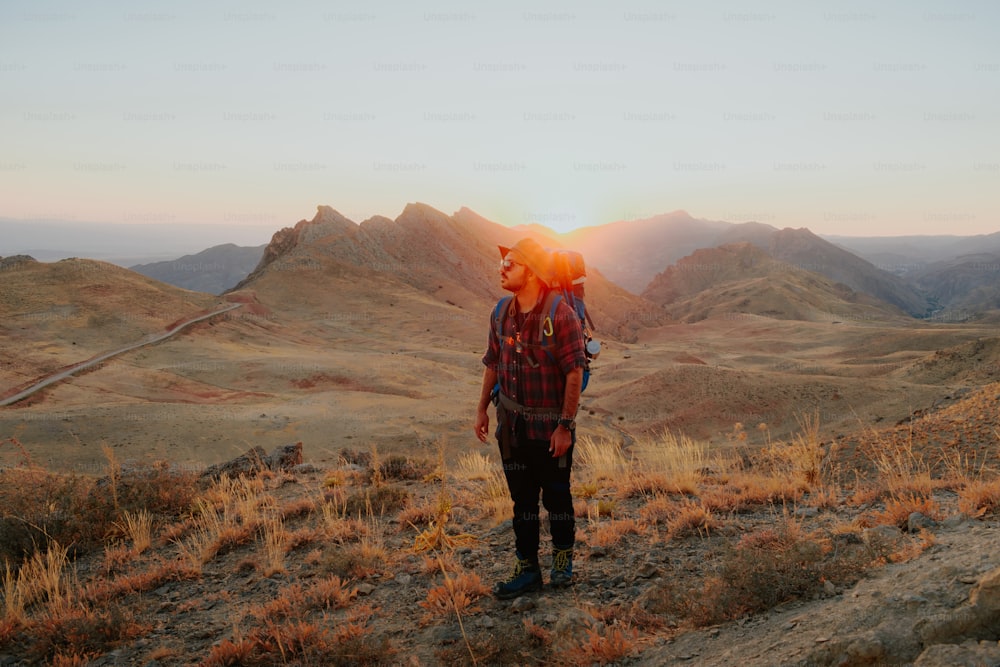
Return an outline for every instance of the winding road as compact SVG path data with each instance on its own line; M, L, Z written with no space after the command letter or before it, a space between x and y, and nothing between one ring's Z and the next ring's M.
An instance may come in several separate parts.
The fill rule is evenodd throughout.
M19 401L46 387L61 381L77 373L118 355L149 345L159 342L171 337L191 325L230 311L242 306L242 303L235 303L222 309L187 320L181 323L162 334L156 334L141 341L113 351L105 353L48 376L16 394L0 399L0 407L10 405Z

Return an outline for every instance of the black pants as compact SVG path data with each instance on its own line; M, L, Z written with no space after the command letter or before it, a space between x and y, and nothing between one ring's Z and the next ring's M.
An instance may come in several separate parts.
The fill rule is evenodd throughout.
M552 457L548 441L532 440L514 442L509 459L503 460L503 468L514 507L513 526L517 550L521 558L537 560L540 540L539 493L543 505L548 512L549 526L553 545L560 548L571 548L575 541L575 522L573 502L570 490L570 476L573 446L562 459Z

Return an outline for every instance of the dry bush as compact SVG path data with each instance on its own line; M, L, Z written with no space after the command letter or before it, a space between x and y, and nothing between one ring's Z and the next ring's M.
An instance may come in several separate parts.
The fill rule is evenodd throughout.
M473 452L468 452L459 457L456 473L456 476L469 480L486 480L497 465L486 455Z
M36 661L51 660L55 655L70 656L96 656L104 654L117 643L139 637L150 629L136 621L128 611L118 606L113 606L97 610L85 606L75 605L56 613L46 614L34 621L25 631L29 646L29 657Z
M446 575L449 573L457 574L463 571L463 569L456 559L453 552L437 552L432 555L425 556L421 564L421 573L427 576L432 576L439 573L443 573Z
M807 490L823 484L830 476L824 461L826 457L822 447L820 435L820 423L818 413L796 417L801 431L795 434L790 443L768 441L768 445L758 455L757 460L765 470L786 473L804 485Z
M415 460L399 455L391 455L379 464L379 473L382 480L422 480L435 470L435 465L431 462L424 460Z
M853 582L863 574L864 566L871 562L869 549L864 544L840 544L837 549L832 549L829 539L804 532L798 523L785 518L774 521L776 525L743 536L735 545L725 543L712 561L714 567L701 582L681 581L659 587L651 597L650 611L680 620L686 619L697 626L712 625L769 609L785 601L811 596L820 589L825 581L841 584Z
M68 558L68 549L53 543L44 552L36 551L24 562L16 573L8 566L5 571L4 592L5 617L24 618L25 611L37 603L43 604L47 610L56 611L73 606L77 584L72 573L67 572Z
M288 535L284 528L282 520L278 517L270 517L262 522L261 529L264 552L264 560L262 570L263 576L268 577L278 573L286 572L285 558L288 548Z
M907 494L900 497L889 497L885 503L885 509L877 515L877 523L888 525L893 525L905 531L908 527L908 521L910 514L916 512L935 519L940 519L941 514L939 505L933 498L914 494Z
M708 511L722 511L737 512L752 506L767 505L790 505L800 500L806 490L804 483L787 473L763 474L753 471L740 471L731 473L728 483L704 488L700 496L702 503Z
M197 579L200 575L201 567L194 567L184 560L173 560L171 561L156 561L147 569L114 578L91 582L82 587L80 595L84 600L97 604L125 595L152 590L172 581L181 581Z
M368 528L356 543L347 544L334 546L325 553L319 565L321 571L338 576L363 578L384 570L389 558L381 532L376 526Z
M287 503L280 508L280 517L284 520L306 516L315 511L317 504L316 500L309 498L302 498Z
M658 491L691 495L695 494L701 485L705 471L718 467L724 469L729 468L731 464L720 457L710 455L708 443L695 441L686 436L665 432L657 438L650 440L640 440L633 449L634 467L623 486L623 493L629 496L646 495Z
M676 503L666 496L654 496L648 500L639 510L639 517L643 522L652 526L665 525L674 513L676 508Z
M585 629L585 637L581 638L578 643L570 648L565 655L557 657L561 664L571 665L592 664L602 665L616 664L623 659L629 657L637 647L637 631L631 628L609 627L601 631L589 628Z
M839 486L833 483L826 483L812 489L804 500L806 505L820 509L830 509L840 506L841 490Z
M719 527L722 523L702 504L686 499L676 506L672 516L667 519L667 527L670 536L680 538L694 533L707 535L709 531Z
M621 519L597 524L589 530L588 544L605 547L612 546L618 543L623 539L625 535L631 534L640 535L644 533L644 528L636 519Z
M322 609L341 609L347 607L356 597L358 593L357 588L349 588L341 578L334 576L325 578L311 584L306 596L306 605L311 608Z
M916 494L928 496L935 490L947 486L945 481L933 478L932 466L915 446L912 421L905 435L892 432L880 433L872 431L864 441L864 451L876 470L881 485L889 495L898 496L905 494Z
M94 512L89 509L87 501L94 481L79 476L50 473L38 468L15 468L3 470L0 486L0 561L9 561L16 565L39 550L44 551L50 543L71 544L83 549L97 544L110 526L114 516L103 512Z
M437 502L426 501L418 505L408 502L406 507L400 511L397 517L401 531L406 526L415 527L428 525L435 517L437 513Z
M439 495L434 519L430 521L428 527L417 535L414 540L414 551L419 552L431 550L453 549L458 546L470 543L475 540L474 536L466 533L456 534L449 534L446 529L452 510L452 505L450 497L446 492L442 491Z
M429 590L425 599L417 604L426 611L424 622L454 613L458 618L475 610L474 603L485 595L489 594L490 590L482 581L478 574L472 573L463 573L453 577L445 576L444 584L433 587Z
M587 435L582 435L577 440L574 450L574 461L583 479L593 482L599 482L603 480L618 480L631 470L630 462L621 449L623 443L606 438L596 439Z
M399 487L378 485L362 490L347 497L343 509L343 516L359 517L364 516L393 514L399 512L406 504L409 494L403 489Z
M456 498L456 507L467 509L471 520L484 520L492 526L498 525L512 516L513 504L510 498L505 476L500 466L496 464L458 488Z
M141 554L152 546L152 533L153 517L145 508L134 512L126 510L122 512L122 521L115 524L132 543L132 548L135 554Z
M574 486L572 493L573 498L590 499L596 497L600 490L600 486L595 483L582 483Z
M994 513L1000 505L1000 477L988 480L978 479L967 482L958 490L958 509L967 516L978 518Z

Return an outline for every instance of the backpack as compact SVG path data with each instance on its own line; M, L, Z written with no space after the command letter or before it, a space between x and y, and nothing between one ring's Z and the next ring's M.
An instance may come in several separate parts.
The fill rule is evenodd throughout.
M548 317L539 319L539 334L537 340L550 359L554 361L551 346L553 334L551 323L556 321L556 309L563 299L579 319L584 339L587 364L584 368L581 392L585 390L589 382L590 373L589 362L600 354L601 345L592 336L593 322L586 308L584 286L586 275L585 263L582 256L579 252L561 249L550 252L552 272L548 281L549 285L542 310L548 313ZM503 327L513 295L508 295L499 300L493 312L493 327L502 343ZM494 389L494 393L499 392L499 384Z

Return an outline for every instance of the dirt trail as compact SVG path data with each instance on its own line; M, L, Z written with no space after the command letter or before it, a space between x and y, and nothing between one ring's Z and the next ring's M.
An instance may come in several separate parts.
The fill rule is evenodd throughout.
M241 307L243 303L236 303L218 310L186 320L165 332L148 336L141 341L103 354L47 376L21 391L5 398L0 398L0 406L7 406L22 400L42 389L65 379L81 371L92 367L106 360L130 351L168 339L191 325L211 318L215 316Z

